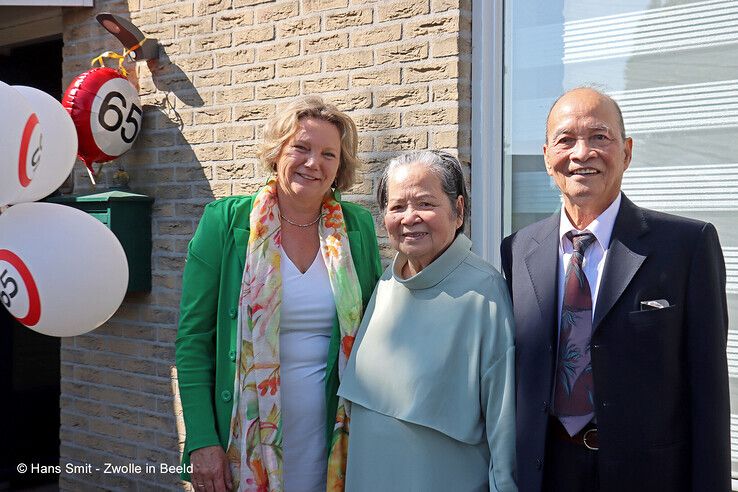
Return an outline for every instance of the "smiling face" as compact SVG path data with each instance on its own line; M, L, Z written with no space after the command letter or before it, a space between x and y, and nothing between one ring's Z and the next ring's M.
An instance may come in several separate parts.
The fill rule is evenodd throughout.
M280 195L280 200L295 200L302 205L319 206L335 179L340 164L341 138L338 128L330 122L315 118L304 118L299 120L297 129L294 135L283 145L277 158L276 166Z
M463 219L463 198L459 195L453 209L447 196L444 192L439 177L422 164L414 163L397 168L388 176L387 187L387 205L384 221L392 247L405 255L412 269L412 273L416 273L429 264L442 253L454 240L457 228L461 226Z
M543 147L546 169L562 193L567 213L574 207L585 210L595 217L604 211L616 198L620 190L622 178L631 161L632 141L629 137L623 140L617 111L612 102L593 90L578 89L565 94L552 109L547 124L548 141Z

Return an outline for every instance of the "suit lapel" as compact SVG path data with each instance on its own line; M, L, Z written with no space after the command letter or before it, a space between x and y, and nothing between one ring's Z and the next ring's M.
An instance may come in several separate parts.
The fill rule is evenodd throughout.
M620 297L640 267L647 256L641 236L648 232L648 225L641 210L623 195L620 209L616 218L597 299L593 324L593 331L597 329L599 325Z
M538 230L536 234L531 237L530 247L525 257L525 264L532 283L542 320L556 320L559 315L556 311L557 301L556 290L557 292L558 238L559 213L556 213L544 222Z
M245 259L250 231L250 229L246 229L234 227L232 229L233 233L236 252L242 270L245 266Z

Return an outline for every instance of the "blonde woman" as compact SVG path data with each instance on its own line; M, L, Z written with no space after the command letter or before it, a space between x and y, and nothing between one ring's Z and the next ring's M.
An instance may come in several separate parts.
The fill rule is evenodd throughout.
M176 357L186 432L184 463L192 462L191 480L196 490L253 490L320 491L342 489L348 433L346 403L335 395L364 309L381 271L373 219L367 210L341 200L339 193L352 185L358 163L356 127L350 117L318 97L302 97L267 122L259 154L261 160L275 175L256 195L223 198L208 205L189 247L184 274Z

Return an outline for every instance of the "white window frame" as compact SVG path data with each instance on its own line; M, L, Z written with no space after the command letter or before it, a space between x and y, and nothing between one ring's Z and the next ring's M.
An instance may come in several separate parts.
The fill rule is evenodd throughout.
M472 28L472 117L471 156L471 227L475 253L500 268L499 246L504 235L503 159L502 144L503 90L503 0L481 0L473 3Z

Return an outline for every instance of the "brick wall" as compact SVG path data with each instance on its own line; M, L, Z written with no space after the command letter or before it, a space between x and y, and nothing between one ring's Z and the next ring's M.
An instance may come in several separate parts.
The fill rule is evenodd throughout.
M103 186L120 164L130 174L132 190L155 197L153 217L153 286L151 294L129 295L115 317L91 334L62 340L61 463L104 465L179 463L178 415L171 383L181 274L188 240L194 231L204 205L214 198L253 192L266 178L253 154L264 120L295 96L317 92L351 114L359 127L361 156L365 163L355 187L345 196L376 210L372 195L377 177L389 158L403 150L429 148L454 150L468 164L470 152L470 84L471 0L307 0L279 1L257 0L137 0L121 1L97 0L95 9L64 9L64 84L89 67L89 60L104 50L120 50L119 43L94 21L94 14L106 10L129 18L148 35L161 41L161 58L157 64L138 63L130 76L140 87L144 109L144 129L132 151L103 169ZM60 484L64 490L79 490L93 486L127 490L182 487L176 474L164 473L151 473L62 473ZM75 178L77 193L90 187L80 165ZM377 229L383 244L385 231Z

